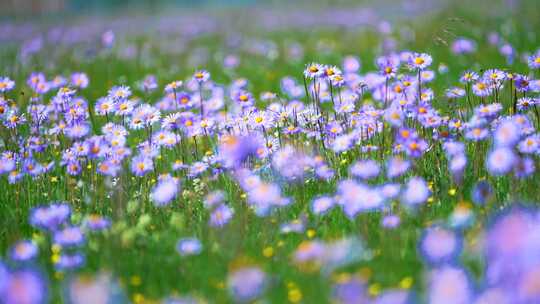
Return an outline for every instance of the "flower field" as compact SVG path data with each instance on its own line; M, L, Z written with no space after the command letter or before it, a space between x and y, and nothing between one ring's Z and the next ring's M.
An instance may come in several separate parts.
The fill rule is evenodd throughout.
M535 1L392 1L325 4L260 4L245 8L193 9L159 12L118 12L100 15L0 20L0 303L378 303L491 304L540 303L540 41L540 12Z

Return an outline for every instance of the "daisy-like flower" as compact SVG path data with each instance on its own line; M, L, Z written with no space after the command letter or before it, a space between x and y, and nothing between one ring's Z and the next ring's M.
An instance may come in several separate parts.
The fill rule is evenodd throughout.
M401 221L401 219L399 216L395 215L387 215L382 219L381 226L384 228L389 229L393 229L398 227Z
M517 157L513 151L509 148L505 147L501 147L494 150L488 153L487 164L487 168L489 173L496 176L499 175L503 175L509 172L513 168L517 161Z
M269 113L265 111L256 111L252 113L251 114L249 118L250 124L253 128L268 129L272 127L274 122L274 116Z
M206 82L210 79L210 73L204 70L198 70L200 71L196 71L193 76L193 80L194 80L200 84Z
M171 82L165 86L165 92L167 93L171 93L178 92L181 87L182 87L183 83L181 80L177 80Z
M418 177L413 177L407 182L406 187L401 197L402 202L409 206L413 207L422 204L426 202L428 198L431 193L426 182L422 178Z
M325 75L325 69L323 65L316 63L312 63L307 65L304 71L304 76L308 79L320 78Z
M10 258L15 261L24 262L35 258L39 254L39 250L36 244L32 241L27 240L19 241L11 247L10 254Z
M134 156L131 162L131 170L134 175L139 176L143 176L149 172L153 170L153 168L154 168L152 159L147 156L143 155Z
M249 302L253 301L261 295L265 291L267 284L267 278L265 273L257 267L247 267L236 270L229 274L227 281L229 291L233 298L238 302Z
M472 40L464 38L457 38L452 44L451 49L454 54L467 54L472 53L476 51L476 43Z
M230 207L225 204L221 204L213 210L210 216L209 224L213 227L221 227L227 224L233 216L233 211Z
M465 134L465 138L474 141L479 141L487 138L489 134L489 131L486 129L482 127L476 127L469 129Z
M49 301L48 296L48 288L46 279L40 273L29 268L25 268L16 270L9 273L0 291L0 298L2 299L2 303L16 304L23 303L46 303Z
M530 109L534 106L535 106L537 102L533 99L528 97L522 97L518 99L517 104L517 109L520 111L526 111Z
M500 83L506 78L506 73L500 70L496 69L489 69L484 72L483 77L484 80L489 83L499 84Z
M237 103L243 107L249 107L254 105L255 100L253 96L250 92L242 90L237 90L233 95L233 100Z
M446 96L451 99L461 98L465 96L466 95L466 91L464 89L457 87L452 87L454 88L447 89L446 92Z
M467 304L472 302L473 291L467 274L463 269L452 266L442 266L442 267L434 270L430 273L428 291L428 303L447 304Z
M83 89L87 87L89 83L89 81L88 76L84 73L75 73L71 75L71 80L70 82L72 86Z
M314 214L319 215L323 215L330 211L330 209L334 207L336 205L336 201L331 197L326 196L323 196L316 198L312 201L311 208Z
M95 105L95 112L97 115L104 116L113 113L115 110L115 105L114 101L110 98L107 97L103 97L98 99Z
M422 70L426 68L431 65L432 61L432 57L429 55L425 53L414 53L410 55L408 60L409 68L413 70Z
M338 186L339 203L343 206L343 210L348 217L352 219L360 212L380 209L383 205L385 198L379 190L363 184L357 183L351 180L346 180L341 182Z
M150 197L156 206L164 206L169 204L177 195L179 188L178 181L174 178L168 177L159 181L158 183L152 190Z
M534 134L527 137L520 142L519 141L518 148L519 152L526 154L530 154L537 153L540 146L540 135L538 134Z
M65 247L77 247L82 245L85 241L85 237L82 231L79 227L74 226L70 227L67 227L62 230L56 231L53 236L54 243L60 246Z
M54 265L56 270L59 271L74 270L79 268L83 266L84 265L86 260L84 255L80 253L62 253L59 258L55 263Z
M199 254L202 250L202 245L200 241L196 238L183 238L178 241L176 247L177 252L182 256L188 256L195 255Z
M189 173L188 173L190 177L196 177L204 173L209 167L207 163L200 161L196 161L198 162L194 162L189 168Z
M65 223L71 214L71 209L67 203L55 203L48 206L37 207L33 209L30 215L30 224L36 228L51 231L55 230Z
M148 75L140 82L139 87L140 89L146 92L151 92L158 88L158 85L156 77L153 75Z
M508 146L506 147L513 146L520 138L520 131L519 126L515 124L512 120L506 120L499 125L494 133L494 142L496 146Z
M465 71L460 78L460 82L463 83L471 83L475 82L479 79L479 75L475 72L471 71Z
M534 55L529 56L527 60L529 68L534 69L540 69L540 49L533 54Z
M353 164L350 168L350 172L353 176L358 177L362 179L369 179L374 178L378 176L380 172L380 168L378 163L376 161L368 159L369 160L365 160L359 161Z
M530 87L530 81L528 76L524 75L516 75L514 79L514 83L515 87L518 92L525 92L529 91Z
M481 80L474 83L472 87L472 90L475 95L481 97L485 97L491 95L492 91L492 86L489 85L485 82Z
M83 227L91 231L101 231L105 230L109 228L111 224L111 221L107 218L103 216L96 214L91 214L87 216L86 216L83 222Z
M425 231L419 245L419 250L426 261L431 264L439 264L452 261L461 250L461 243L457 235L453 231L445 229L441 227L432 227Z
M416 138L410 140L405 143L405 151L408 156L415 158L421 157L427 149L428 145L426 141L420 138Z
M385 56L377 58L376 63L381 74L383 76L388 79L391 78L395 77L400 63L400 59L395 56Z
M131 95L132 94L131 89L127 86L115 86L109 90L107 97L116 102L128 99Z
M0 93L5 93L11 91L15 86L15 82L10 79L11 78L5 77L0 77Z
M325 66L324 69L324 77L331 79L336 76L338 75L342 75L342 73L340 69L338 67L334 66Z
M8 128L9 129L14 129L23 124L27 121L24 114L19 114L17 110L15 109L10 111L4 117L3 122L4 126Z

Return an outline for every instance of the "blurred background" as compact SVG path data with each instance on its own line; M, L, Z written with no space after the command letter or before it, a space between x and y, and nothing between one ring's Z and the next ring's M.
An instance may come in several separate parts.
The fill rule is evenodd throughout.
M366 6L375 6L390 10L395 6L402 7L413 6L418 10L435 6L442 7L449 5L469 7L471 6L483 9L488 13L498 7L519 9L523 3L540 5L540 0L476 0L472 1L466 0L409 0L403 1L395 0L267 0L0 0L0 17L4 18L33 17L40 16L45 17L53 15L86 14L92 13L103 14L138 11L148 13L153 13L172 9L193 8L217 8L221 9L251 6L277 6L317 8L334 7L348 7L361 5Z

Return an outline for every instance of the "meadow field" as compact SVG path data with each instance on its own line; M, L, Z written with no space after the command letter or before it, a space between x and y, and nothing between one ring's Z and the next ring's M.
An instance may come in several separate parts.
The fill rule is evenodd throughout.
M527 304L540 303L540 166L540 3L534 0L457 1L389 0L381 1L275 1L265 4L156 9L119 9L44 16L6 16L0 20L0 304L47 303L340 303Z

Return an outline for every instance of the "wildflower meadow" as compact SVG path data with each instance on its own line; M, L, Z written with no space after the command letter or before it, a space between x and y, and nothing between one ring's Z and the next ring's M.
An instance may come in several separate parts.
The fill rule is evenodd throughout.
M450 0L315 1L208 1L197 6L165 5L108 4L91 11L78 1L65 1L64 11L38 14L18 10L26 1L8 5L0 22L0 304L224 303L540 304L540 4L537 0L454 1Z

